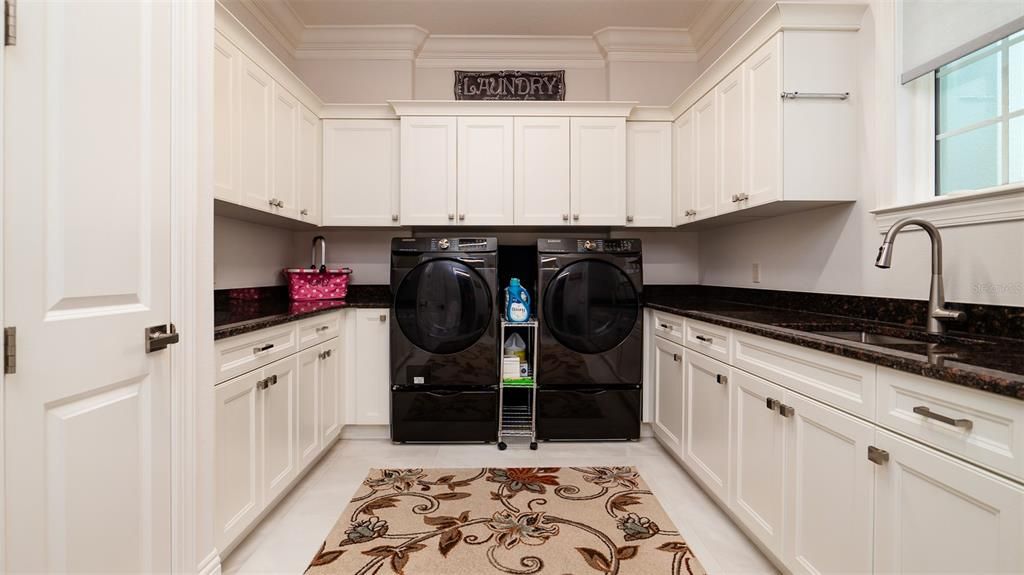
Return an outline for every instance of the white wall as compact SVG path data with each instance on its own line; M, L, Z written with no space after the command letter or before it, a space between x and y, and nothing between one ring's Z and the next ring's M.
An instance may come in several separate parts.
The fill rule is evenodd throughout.
M327 259L329 267L350 267L353 271L349 282L353 284L390 284L390 240L395 237L407 237L411 235L409 230L397 229L391 230L334 230L326 229L315 232L294 232L292 247L292 259L304 266L310 265L312 239L318 235L324 236L327 241Z
M613 61L608 63L608 92L607 99L613 101L636 101L643 105L670 105L679 95L697 76L698 62L655 62Z
M281 285L286 283L281 271L285 268L308 264L308 255L300 259L296 258L292 247L293 231L261 225L225 217L217 216L214 221L214 288L219 289Z

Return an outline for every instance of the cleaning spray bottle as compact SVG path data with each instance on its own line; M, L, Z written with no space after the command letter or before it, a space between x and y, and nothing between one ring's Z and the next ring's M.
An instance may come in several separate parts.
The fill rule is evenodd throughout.
M517 322L524 322L529 320L530 316L530 297L528 292L520 283L520 279L512 277L509 285L506 289L506 317L508 321Z

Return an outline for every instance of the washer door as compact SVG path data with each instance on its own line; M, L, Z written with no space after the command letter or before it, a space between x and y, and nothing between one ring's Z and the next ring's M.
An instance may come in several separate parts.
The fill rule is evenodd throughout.
M624 271L612 264L601 260L581 260L561 268L548 284L544 293L543 312L546 327L556 340L568 348L579 353L594 354L606 352L614 348L624 341L634 328L640 311L639 297L629 277Z
M493 299L491 291L485 280L476 270L461 262L449 259L436 259L421 263L411 270L401 282L396 292L394 316L402 332L411 343L428 352L438 354L449 354L463 351L478 341L491 324L493 313Z

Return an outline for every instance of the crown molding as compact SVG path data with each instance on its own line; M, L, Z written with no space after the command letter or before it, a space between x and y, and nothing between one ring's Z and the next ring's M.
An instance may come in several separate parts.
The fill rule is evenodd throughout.
M621 27L604 27L593 34L595 41L608 61L688 62L697 60L697 54L689 29L676 28Z
M376 25L372 26L307 26L302 33L301 40L294 53L295 59L354 59L377 60L414 60L429 35L428 31L416 25Z
M603 68L606 62L592 36L526 36L504 35L431 35L426 40L417 57L416 66L422 68L449 67L480 67L509 66L511 61L518 65L539 68Z
M428 100L388 100L398 116L538 116L577 117L627 117L638 102L590 101L497 101L493 100L479 101Z
M668 106L635 106L631 111L627 119L630 122L670 122L674 121L675 117L671 110Z
M324 104L320 110L320 117L325 120L338 119L399 119L393 108L390 104Z

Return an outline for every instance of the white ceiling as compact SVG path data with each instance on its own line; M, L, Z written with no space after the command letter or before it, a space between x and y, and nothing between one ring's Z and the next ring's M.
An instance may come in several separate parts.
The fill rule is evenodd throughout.
M588 35L608 26L626 27L690 28L711 5L729 0L270 0L288 4L296 17L306 26L399 25L417 25L435 34L512 35Z

